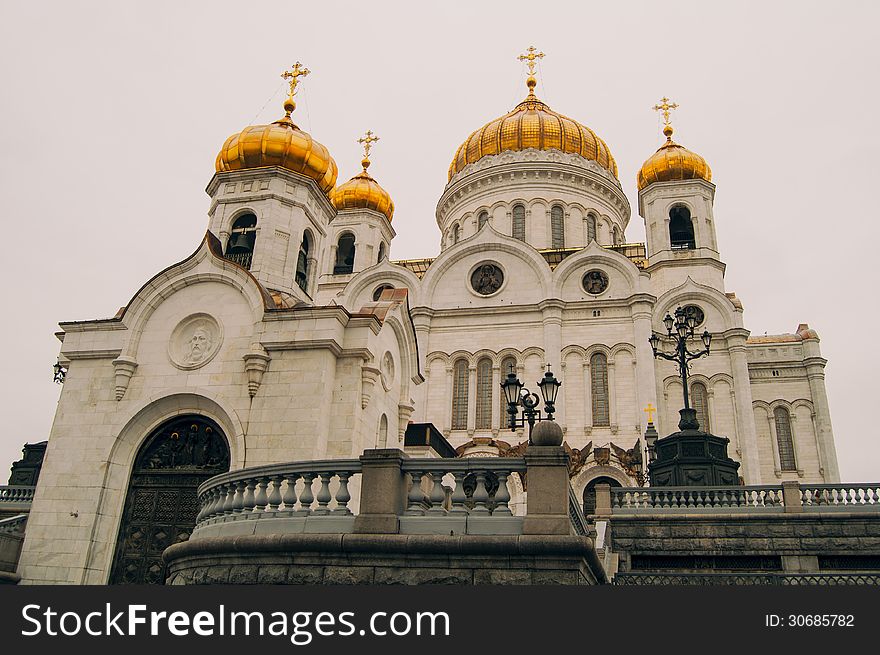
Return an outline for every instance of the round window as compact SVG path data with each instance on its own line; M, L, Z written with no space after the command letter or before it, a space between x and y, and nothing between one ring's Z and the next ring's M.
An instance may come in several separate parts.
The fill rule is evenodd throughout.
M500 289L504 281L504 275L502 270L498 265L491 263L484 263L476 267L471 276L471 286L476 293L486 296L492 295Z
M705 319L705 316L703 311L699 306L695 305L686 305L684 309L686 317L694 316L696 320L695 327L702 325Z
M598 295L607 290L609 283L608 275L603 271L596 268L585 273L582 282L584 290L591 295Z

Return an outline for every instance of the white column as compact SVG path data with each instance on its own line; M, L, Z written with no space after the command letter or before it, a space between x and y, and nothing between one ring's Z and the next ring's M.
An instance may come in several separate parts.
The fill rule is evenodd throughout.
M468 402L467 429L468 435L473 435L475 430L476 402L477 397L476 386L476 365L469 365L468 370Z
M501 415L500 399L504 392L500 385L501 383L501 374L499 366L492 366L492 405L491 410L492 418L491 423L493 435L497 437L501 427L501 422L503 418Z
M737 403L735 410L738 415L739 437L743 453L742 458L743 470L742 474L746 484L757 484L761 483L758 442L752 406L752 398L746 353L746 342L748 331L741 329L735 329L726 334Z
M618 420L617 402L615 364L615 360L610 356L607 361L608 381L609 409L609 421L612 434L617 434L619 427Z
M651 319L652 313L651 303L645 302L634 305L632 314L634 325L634 334L636 355L635 366L636 395L638 404L639 423L645 427L647 419L643 411L650 404L655 407L659 407L656 392L657 387L654 356L649 341L652 331ZM663 431L663 414L659 409L655 416L655 426L661 435L667 434Z
M816 437L820 445L820 459L824 467L824 479L828 482L839 482L840 475L834 442L830 413L824 379L824 368L826 361L820 357L811 357L805 361L814 410L816 417L817 432Z
M589 359L584 357L583 364L583 371L584 387L585 391L584 396L584 431L585 435L591 434L593 418L592 415L592 398L591 400L592 384Z
M446 392L445 396L446 400L446 408L444 413L445 417L444 435L448 437L451 433L452 417L453 393L453 366L447 366L446 371Z

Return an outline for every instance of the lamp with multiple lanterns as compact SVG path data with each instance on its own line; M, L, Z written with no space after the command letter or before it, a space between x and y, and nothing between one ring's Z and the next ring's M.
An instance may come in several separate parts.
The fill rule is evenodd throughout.
M555 403L561 383L555 377L547 363L547 370L541 380L537 381L544 403L544 414L537 408L541 399L534 393L529 391L518 378L513 365L501 386L504 390L509 418L508 424L511 431L516 431L517 427L523 427L528 423L530 430L529 440L531 444L531 429L537 421L552 420L555 412Z
M655 358L661 358L676 362L679 368L683 387L684 408L681 412L680 429L699 429L699 425L696 419L695 412L690 408L687 378L689 369L689 362L710 354L711 334L706 330L699 336L705 349L692 353L688 348L688 340L695 338L695 329L697 322L696 314L688 313L680 306L674 311L674 317L667 313L663 320L667 333L666 337L653 332L649 340ZM659 350L660 343L663 338L673 339L673 353L667 353Z

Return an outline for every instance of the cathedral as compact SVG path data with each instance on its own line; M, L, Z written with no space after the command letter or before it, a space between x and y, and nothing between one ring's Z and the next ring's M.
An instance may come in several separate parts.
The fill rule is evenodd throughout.
M189 536L198 508L194 489L207 478L225 471L295 461L357 458L365 449L406 448L407 427L425 424L457 457L502 456L528 440L527 429L510 430L502 382L511 371L532 388L549 367L560 382L556 417L572 459L571 484L587 515L596 482L631 488L643 483L634 467L650 419L661 436L676 430L684 389L675 365L655 358L649 339L665 332L663 318L681 308L695 327L711 333L711 353L691 364L688 391L702 429L727 438L744 485L785 482L835 483L839 477L818 334L803 321L789 334L750 336L741 299L725 286L724 244L717 241L712 171L706 159L675 141L667 97L655 107L664 117L665 144L647 157L635 180L646 243L629 243L625 236L632 212L610 148L592 129L546 105L535 93L537 49L520 56L530 68L523 101L466 136L454 152L435 214L441 237L437 256L395 261L392 248L396 230L415 229L395 214L392 197L368 171L377 136L366 131L361 172L344 182L328 149L296 125L296 89L310 71L298 63L283 74L290 86L281 117L269 125L248 125L222 142L210 182L207 233L189 257L157 273L111 318L61 323L59 360L66 374L28 523L18 571L24 583L102 584L126 581L135 568L141 581L162 582L161 551Z

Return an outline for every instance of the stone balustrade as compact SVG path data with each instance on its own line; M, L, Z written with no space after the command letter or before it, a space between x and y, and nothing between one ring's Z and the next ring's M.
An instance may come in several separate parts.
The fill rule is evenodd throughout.
M761 486L723 487L668 487L610 488L610 514L649 511L647 512L664 511L705 512L740 510L782 511L784 504L783 485L759 485ZM607 513L607 508L600 508L597 502L597 514L603 513L600 509ZM597 501L600 497L597 493Z
M511 517L513 513L509 506L511 495L508 484L513 473L523 474L526 470L525 460L521 458L474 458L452 459L421 458L404 460L400 469L410 475L412 483L408 491L405 516L444 516L449 515Z
M571 485L569 485L569 517L571 524L573 533L579 536L591 536L591 528L584 514L580 503Z
M713 487L667 487L613 488L603 485L596 485L596 516L607 518L618 515L652 513L684 513L793 512L845 511L850 512L880 512L880 484L801 484L796 481L787 481L777 485Z
M816 484L800 485L800 497L802 508L806 511L817 509L825 510L829 509L880 511L880 484L876 483L868 484Z
M198 496L201 508L196 523L196 530L215 524L271 518L350 517L354 514L348 505L351 500L349 486L352 476L361 472L361 462L355 459L345 460L321 460L256 467L226 473L209 479L198 488Z
M14 504L29 505L33 500L36 486L17 486L19 485L10 486L2 485L0 488L0 504Z

